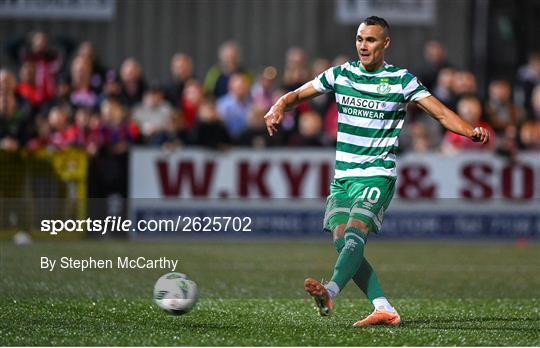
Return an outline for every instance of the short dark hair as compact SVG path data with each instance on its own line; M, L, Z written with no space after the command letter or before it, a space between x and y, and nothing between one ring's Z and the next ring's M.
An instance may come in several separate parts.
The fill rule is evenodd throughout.
M382 27L385 31L387 35L389 35L390 27L387 21L383 18L376 16L372 16L365 18L362 22L363 24L370 25L378 25Z

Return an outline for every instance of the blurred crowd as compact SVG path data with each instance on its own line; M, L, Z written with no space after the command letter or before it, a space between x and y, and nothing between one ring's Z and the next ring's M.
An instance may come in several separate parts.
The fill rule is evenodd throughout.
M507 76L488 76L486 92L479 90L477 80L472 72L455 68L447 61L444 47L438 41L430 41L425 44L423 69L415 73L432 93L461 117L473 126L483 126L490 132L492 141L486 145L479 144L445 130L435 121L416 108L410 108L404 128L401 146L407 151L439 151L450 154L466 151L488 151L495 152L513 159L519 150L540 150L540 52L534 52L529 55L527 62L518 69Z
M194 62L188 53L175 53L170 62L170 78L166 81L157 81L146 75L140 63L134 58L126 58L117 69L103 66L91 42L82 42L70 49L41 32L34 32L24 39L12 42L5 47L18 71L0 68L0 150L11 151L23 148L33 151L43 148L58 149L74 146L83 148L92 156L101 152L123 154L133 143L172 150L183 147L200 146L217 149L239 146L262 148L278 146L300 147L335 146L337 130L337 107L332 94L322 95L287 112L279 133L273 137L267 137L263 115L282 94L295 89L330 67L345 63L350 57L339 56L331 60L324 58L309 59L302 47L292 47L287 49L283 72L270 65L256 72L243 65L240 49L234 41L225 42L218 48L216 64L209 68L205 76L194 76ZM447 61L444 48L438 41L430 41L425 44L423 70L413 71L434 95L474 126L481 125L489 129L494 140L486 146L478 145L446 131L436 122L411 104L400 142L402 151L441 151L448 153L475 150L499 152L511 156L521 149L540 150L540 53L532 53L525 64L517 70L512 78L490 77L486 94L478 90L476 78L470 71L457 69Z

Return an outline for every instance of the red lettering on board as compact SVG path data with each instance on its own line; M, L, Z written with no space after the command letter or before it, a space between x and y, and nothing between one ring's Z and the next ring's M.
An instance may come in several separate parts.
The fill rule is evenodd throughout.
M489 183L489 180L493 172L493 168L486 164L481 164L476 163L472 164L464 165L462 172L465 182L467 186L460 191L463 198L472 199L490 199L493 195L493 189Z
M298 198L300 195L300 189L302 185L302 182L309 168L309 163L304 162L296 169L292 168L291 163L283 161L281 164L289 185L289 190L291 198Z
M400 178L398 190L399 197L405 199L428 198L430 199L435 197L436 192L436 188L435 184L431 183L429 179L429 170L426 166L418 164L413 165L408 165L400 170Z
M528 166L521 164L516 164L514 165L509 165L503 168L502 173L502 191L503 197L511 199L522 199L524 200L533 198L534 192L534 174L533 169ZM520 189L521 193L519 196L515 191L513 179L515 174L521 174L521 180L518 181L521 185Z
M180 161L177 165L177 175L173 177L169 177L169 163L164 160L157 160L157 166L162 194L168 197L177 197L181 195L182 185L183 180L188 180L192 197L204 197L208 196L209 188L212 181L215 167L215 163L211 161L206 161L204 165L204 173L195 173L195 167L193 161Z
M331 178L333 166L328 163L322 163L319 169L320 171L320 179L319 184L320 182L319 191L320 197L325 197L329 195L329 189Z
M251 187L256 187L258 192L261 197L269 197L270 194L265 182L265 177L269 164L266 160L256 165L252 164L247 161L242 161L238 163L239 168L238 185L240 197L248 197L251 191L250 190Z

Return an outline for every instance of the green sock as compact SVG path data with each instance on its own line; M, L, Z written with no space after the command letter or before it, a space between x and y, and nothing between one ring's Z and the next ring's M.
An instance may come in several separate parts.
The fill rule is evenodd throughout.
M355 283L366 295L371 302L376 298L381 297L385 297L380 284L377 276L375 272L370 264L366 258L364 257L363 261L359 268L352 278ZM334 240L334 246L339 254L345 245L345 239L346 238L342 237Z
M358 270L363 260L363 255L364 247L367 237L363 232L356 228L352 227L347 227L345 230L344 244L334 268L334 272L331 280L337 284L341 291Z
M343 248L345 245L345 238L343 237L341 237L334 240L334 245L337 252L340 253Z

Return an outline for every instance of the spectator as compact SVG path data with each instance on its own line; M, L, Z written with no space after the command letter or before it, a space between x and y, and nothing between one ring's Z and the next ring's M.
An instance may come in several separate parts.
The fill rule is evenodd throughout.
M209 99L205 99L202 103L199 109L197 121L194 131L194 144L217 150L227 150L232 143L231 138L224 124L222 119L220 119L214 102Z
M335 97L334 93L325 93L315 98L309 100L309 107L320 115L325 115L332 104L335 104ZM322 73L331 67L330 63L327 59L321 58L317 58L312 65L311 74L312 78Z
M272 66L266 66L263 70L258 79L257 83L252 87L251 92L251 96L254 104L259 108L268 110L277 100L283 93L276 88L275 82L277 78L277 69Z
M129 145L137 142L140 134L139 128L135 122L130 119L127 111L124 106L114 99L106 99L101 106L101 112L105 141L110 151L114 154L121 154L126 153Z
M87 108L78 108L75 113L75 121L67 130L67 135L70 145L76 146L85 149L88 154L95 155L100 147L103 143L103 134L102 136L99 114L92 114L91 110Z
M7 151L14 151L24 144L25 140L26 120L27 116L17 107L16 99L14 93L7 93L8 91L0 93L0 149Z
M68 127L67 132L70 144L71 145L84 148L86 144L86 134L89 127L89 123L90 119L92 113L90 109L81 107L75 110L74 122Z
M519 143L521 148L531 150L540 150L540 83L532 90L531 97L531 110L526 121L522 124L519 130Z
M424 61L423 68L419 75L419 78L422 82L429 90L433 90L440 72L442 68L450 67L446 60L446 55L445 50L441 43L435 40L432 40L427 42L424 46Z
M14 96L16 101L16 108L23 114L25 118L33 115L32 106L26 100L26 99L16 93L17 84L17 80L14 74L10 71L6 69L0 69L0 93L9 96Z
M251 147L257 149L261 149L273 146L283 145L283 137L281 132L276 133L273 137L268 137L266 126L264 120L264 116L268 109L264 108L257 104L254 104L250 111L247 128L242 132L238 138L237 145L242 146Z
M455 96L460 99L466 95L472 95L476 94L477 90L476 77L469 71L463 70L461 71L457 71L452 82L453 82L452 89Z
M165 127L167 120L174 111L170 103L164 99L164 94L162 89L158 84L153 84L144 94L143 103L136 105L133 111L133 118L139 126L143 137L149 141L156 134L162 131Z
M94 112L90 117L88 124L86 136L86 152L92 156L99 152L100 148L104 145L105 141L104 134L102 127L102 121L101 116L99 112Z
M49 112L48 116L48 120L50 131L50 133L48 141L48 145L54 148L61 149L67 148L70 144L70 140L68 132L69 117L69 113L65 108L59 107L53 107Z
M10 71L6 69L0 69L0 94L11 94L15 93L17 84L17 81L15 75Z
M40 91L37 87L35 83L36 79L35 74L35 67L33 63L29 62L22 63L19 73L19 82L16 87L16 92L19 96L23 98L35 108L39 108L45 101L44 96L40 94Z
M60 106L64 108L69 109L70 114L72 113L71 94L71 86L67 79L63 78L58 78L56 86L56 94L54 98L50 100L47 104L43 106L41 110L43 113L48 114L51 108L56 106Z
M488 90L488 99L486 103L486 111L489 123L495 132L499 135L503 134L508 127L516 127L521 116L518 108L512 101L512 92L510 83L506 80L500 79L498 80L494 80L490 82Z
M535 121L540 122L540 83L532 90L531 97L531 108L527 118L530 120L534 120Z
M516 159L518 148L518 131L517 127L511 126L506 128L502 134L496 138L494 143L498 154L505 157L510 161L515 161Z
M226 126L230 135L234 138L240 135L240 134L247 126L248 115L252 104L249 92L249 83L248 79L245 75L237 73L232 75L229 84L229 92L224 96L218 100L217 107L218 111Z
M188 130L192 130L195 124L197 116L198 110L204 98L202 86L198 81L194 80L190 80L186 82L186 83L180 103L181 109L183 112L183 126Z
M482 113L482 106L480 101L474 96L465 96L460 99L457 105L458 114L466 121L474 127L484 127L490 134L490 139L495 140L495 135L492 128L485 122L481 121ZM473 142L469 139L458 135L452 132L447 131L442 142L441 147L442 152L446 154L454 154L463 151L469 151L471 150L482 151L494 150L494 141L490 141L488 144L484 145L480 143Z
M291 47L287 52L286 57L285 68L283 76L283 90L286 92L296 89L311 79L311 72L307 64L307 58L304 50L298 47ZM300 113L311 111L310 102L306 101L299 104L294 108L288 112L285 113L283 120L281 123L281 128L286 137L294 136L298 131Z
M410 151L414 152L423 153L427 152L433 149L433 142L430 136L430 132L427 124L421 121L415 121L405 126L399 140L400 140L400 150L405 151Z
M320 115L312 111L308 111L301 114L299 118L299 130L298 134L295 134L290 141L290 146L313 147L319 147L325 145L322 139L322 119Z
M38 114L34 121L34 126L35 132L31 138L26 144L26 148L31 151L36 151L43 148L48 146L51 133L51 128L48 121L48 118L41 114Z
M165 97L174 107L178 107L185 87L187 82L193 78L193 65L191 57L184 53L176 53L171 60L171 74L172 78L165 88Z
M51 47L48 36L44 32L38 31L29 34L28 44L22 44L18 42L13 44L8 47L8 51L13 58L21 65L25 63L30 63L34 65L35 69L35 85L38 95L40 95L43 101L47 101L54 96L56 79L57 75L61 70L64 62L64 53Z
M238 45L233 41L227 41L222 44L219 49L219 63L210 68L204 80L204 94L213 96L217 99L228 93L229 80L232 75L236 73L240 73L246 75L250 83L251 79L249 72L240 65L240 54Z
M107 197L110 205L114 200L116 208L114 208L109 205L108 209L114 209L120 211L123 209L123 198L127 196L128 160L128 150L130 145L138 142L139 136L139 129L136 123L130 119L128 111L117 99L112 98L108 98L102 102L100 109L101 111L101 132L103 136L104 145L100 147L98 154L92 157L89 167L89 177L88 187L90 197ZM89 126L97 126L90 123Z
M400 150L403 151L424 152L436 149L440 146L446 131L441 125L441 124L418 107L412 107L410 104L407 110L407 117L399 138L400 146Z
M477 94L477 89L476 78L470 71L462 70L460 71L456 71L452 79L452 83L451 90L453 97L453 101L449 105L450 108L455 111L457 110L457 103L462 97Z
M287 91L291 91L296 89L305 83L310 79L310 72L307 65L307 58L304 50L298 47L292 47L287 50L286 56L286 61L285 68L283 76L283 88Z
M166 120L164 129L159 132L155 134L150 143L160 146L167 151L172 151L183 146L191 143L191 135L186 129L183 124L183 120L179 112L174 112L169 114Z
M524 123L520 129L519 135L519 139L521 148L528 150L533 150L537 151L540 150L540 121L529 120Z
M71 91L70 98L71 104L77 107L95 108L98 103L98 94L93 90L91 85L92 71L91 62L82 56L77 56L72 62L70 71L71 77Z
M517 74L516 97L517 103L525 109L529 114L532 110L532 92L536 85L540 84L540 52L534 52L529 55L529 58L527 64L519 68Z
M122 87L118 74L115 70L108 70L105 76L105 80L99 102L100 106L105 99L113 98L111 99L121 99Z
M89 41L83 41L78 47L75 56L76 58L81 57L88 61L90 65L91 76L90 79L90 85L92 89L98 93L100 93L104 83L106 74L106 68L100 63L95 51L93 44Z
M122 63L120 71L120 90L119 101L125 106L130 108L142 101L143 95L146 88L146 85L142 76L142 71L138 62L133 58L128 58Z
M446 104L452 103L454 98L452 90L453 82L455 75L456 71L450 67L445 67L447 68L442 68L437 76L436 83L431 92L439 99Z
M517 127L521 117L521 113L517 106L512 102L512 92L510 83L505 80L494 80L489 84L488 95L488 99L486 105L487 118L497 137L494 142L498 153L502 155L507 156L513 160L517 154L518 144L518 132Z

